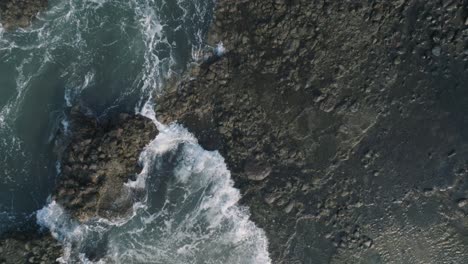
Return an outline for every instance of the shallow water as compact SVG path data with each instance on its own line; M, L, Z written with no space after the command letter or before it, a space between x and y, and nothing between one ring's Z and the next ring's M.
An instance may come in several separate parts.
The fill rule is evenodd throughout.
M269 263L264 233L248 220L248 209L236 205L240 194L233 187L222 157L216 152L205 152L186 130L176 125L166 127L155 121L163 132L142 152L141 161L145 168L136 181L128 183L128 188L138 188L147 192L146 199L135 205L133 217L114 222L99 219L80 225L70 220L57 204L47 199L54 187L55 178L60 166L53 151L53 144L58 130L67 131L67 115L71 106L79 103L95 116L103 119L122 111L141 111L150 118L155 118L148 103L154 93L162 93L163 82L169 76L182 74L189 63L193 61L192 54L205 47L203 39L209 25L214 4L211 0L51 0L47 11L42 13L29 29L6 32L0 28L0 233L27 226L27 221L36 221L36 211L42 208L37 217L40 224L51 229L68 250L61 260L67 262L87 262L91 260L111 263Z

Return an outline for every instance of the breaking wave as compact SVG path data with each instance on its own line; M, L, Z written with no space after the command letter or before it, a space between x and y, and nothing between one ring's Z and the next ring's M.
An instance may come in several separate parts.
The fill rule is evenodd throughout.
M248 208L239 205L240 193L233 186L230 173L219 153L205 150L198 144L196 138L180 125L174 124L166 126L156 120L151 103L152 96L163 92L164 82L173 75L181 75L205 46L203 41L214 4L212 0L51 0L49 10L40 14L36 23L28 29L6 32L0 27L0 70L8 69L10 87L5 87L6 100L0 100L0 164L4 168L1 189L9 189L12 201L24 194L23 187L28 184L34 186L36 182L52 183L50 172L60 169L48 152L28 149L38 139L51 143L58 129L67 135L68 127L67 113L74 104L83 104L96 118L104 118L114 112L135 110L152 119L160 132L141 154L140 159L143 169L136 179L125 184L126 188L145 192L145 198L134 204L132 216L112 221L99 218L83 223L73 221L59 204L50 200L36 215L37 223L48 230L64 245L65 251L59 262L67 263L269 263L266 235L250 221ZM29 213L9 213L7 203L0 205L0 221L15 222L17 218ZM22 126L30 125L36 120L50 124L37 127L38 134L27 137L20 134ZM50 158L50 169L39 172L35 169L48 159L38 160L38 156ZM30 208L43 206L42 197L33 197ZM226 51L220 42L213 50L220 57ZM19 160L21 165L8 164L12 160ZM50 183L45 192L50 193Z
M31 27L9 32L0 27L0 74L5 85L0 88L0 199L0 232L16 223L35 216L37 224L51 231L53 236L63 244L65 251L59 262L67 263L269 263L266 235L250 221L248 208L239 205L240 193L233 186L230 173L219 153L205 150L198 144L196 138L180 125L174 124L166 126L156 120L151 102L154 95L163 92L164 81L174 75L181 75L205 46L203 40L209 24L214 4L213 0L50 0L48 10L41 13ZM141 154L140 161L143 169L136 179L125 184L126 188L146 195L133 205L133 214L126 218L113 220L98 218L82 223L73 220L59 204L46 198L53 187L53 175L61 170L50 148L58 130L67 135L69 131L68 112L71 106L82 104L96 118L105 118L114 112L136 111L152 119L160 132ZM219 57L225 52L221 42L214 50Z
M66 245L66 254L61 260L65 263L79 261L92 263L89 257L100 255L94 250L99 250L102 255L95 263L241 263L270 263L267 248L267 240L263 231L250 221L248 209L238 205L240 194L234 187L228 170L221 155L217 152L206 151L199 146L196 139L182 126L175 124L167 126L158 124L160 134L144 149L139 161L145 166L135 181L131 181L126 184L127 188L145 189L146 197L142 202L134 205L134 213L130 218L112 222L102 219L95 219L81 225L71 222L60 207L54 201L37 213L38 223L52 230L54 236ZM96 245L96 241L100 241L101 245Z
M120 112L129 112L140 109L154 94L160 92L165 79L182 73L190 62L192 49L200 49L204 46L203 35L208 26L214 4L211 0L48 0L49 8L41 13L29 28L7 31L0 27L0 233L23 224L34 211L42 207L53 188L56 158L51 144L59 132L68 133L68 112L72 105L81 104L89 114L101 119Z

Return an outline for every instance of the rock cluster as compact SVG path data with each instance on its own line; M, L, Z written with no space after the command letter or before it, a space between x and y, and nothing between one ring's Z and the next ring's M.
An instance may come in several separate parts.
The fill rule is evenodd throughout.
M136 176L141 169L138 163L139 156L143 149L156 135L157 131L152 121L141 116L122 114L115 118L102 122L91 116L87 115L85 109L78 106L72 109L70 115L70 131L65 131L70 134L60 136L61 140L57 140L57 151L61 156L61 173L59 174L55 192L52 198L65 208L68 214L76 220L83 222L94 217L103 217L109 219L126 216L130 211L134 202L141 194L124 187L124 183ZM36 229L29 232L6 234L0 237L0 263L56 263L56 259L62 256L62 247L49 233L38 234Z
M4 264L31 263L38 263L43 264L56 263L56 261L62 254L60 245L50 235L33 233L35 234L18 234L10 235L9 238L0 239L0 263Z
M0 22L4 28L8 30L13 29L19 27L26 27L30 25L31 20L35 17L37 13L43 10L47 7L47 0L2 0L0 3Z
M82 221L97 216L109 218L124 216L132 207L136 194L124 188L124 183L136 176L141 170L138 163L139 156L143 149L156 135L157 131L152 121L144 117L125 114L120 114L117 120L101 124L96 119L86 116L81 110L74 108L71 114L71 120L72 138L62 157L62 168L55 194L54 199L68 210L74 216Z
M220 58L210 59L193 69L190 76L160 99L156 109L159 120L165 122L179 121L195 134L206 149L219 149L224 156L236 183L243 193L243 202L250 207L253 220L266 231L270 242L270 253L276 263L463 263L468 257L468 245L465 235L468 231L466 199L468 195L467 140L468 114L468 2L463 0L437 1L400 0L392 1L275 0L239 1L219 0L217 4L214 21L207 40L213 45L222 41L227 52Z
M157 132L153 123L149 120L140 116L122 114L115 120L100 122L96 119L85 115L85 111L77 107L72 109L70 116L71 122L70 128L71 138L68 142L60 141L57 150L62 156L61 160L62 166L53 199L62 205L70 215L78 220L83 221L93 217L100 217L111 218L125 216L132 207L134 199L138 199L139 194L125 189L123 184L140 172L138 158L144 146L150 142L155 137ZM34 230L21 233L5 234L0 239L0 263L54 263L62 254L62 249L49 233L39 235ZM47 0L6 0L0 2L0 22L7 31L20 27L27 27L39 11L44 10L47 6Z

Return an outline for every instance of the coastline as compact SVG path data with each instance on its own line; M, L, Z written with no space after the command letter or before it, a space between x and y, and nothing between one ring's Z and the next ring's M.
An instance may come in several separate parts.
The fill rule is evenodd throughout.
M70 109L70 131L60 131L56 138L55 144L61 170L57 176L55 190L50 197L60 205L71 222L84 223L91 219L99 217L110 220L126 217L131 211L134 201L139 198L139 193L131 193L123 184L139 173L142 169L138 163L138 158L146 144L155 138L158 133L152 121L142 116L122 113L115 117L108 120L99 120L86 114L87 110L77 106ZM0 240L0 263L58 263L56 260L63 255L65 248L50 232L41 226L37 225L24 231L2 234ZM53 218L58 216L49 216Z
M458 0L447 6L432 2L405 1L369 4L365 1L338 3L334 1L239 1L219 0L207 42L213 46L222 42L227 51L220 56L214 56L194 67L176 84L169 84L166 94L157 99L157 117L162 123L179 122L190 130L206 150L218 150L225 159L236 185L242 192L242 203L249 207L254 222L266 232L270 245L270 253L274 263L411 263L415 258L430 264L445 261L459 263L468 257L467 240L463 235L468 231L466 198L468 189L466 160L467 148L465 137L467 91L462 85L468 81L467 11L467 3ZM75 158L66 165L71 169L64 171L73 181L66 177L59 183L56 195L75 217L83 220L96 215L111 217L128 210L128 203L122 202L122 207L98 210L100 195L115 197L115 181L90 177L103 168L115 169L115 162L125 164L122 175L117 174L118 179L138 172L136 156L156 132L139 117L124 115L117 125L98 127L93 119L74 117L77 122L71 146L80 146L64 158L77 157L79 167L75 168ZM124 143L132 159L128 164L122 161L127 155L121 151L122 157L113 157L116 142ZM433 37L434 25L444 25L439 35ZM417 242L425 247L426 252L417 251ZM77 171L84 181L73 178ZM425 24L428 17L437 22ZM68 197L81 197L79 202ZM439 247L447 241L449 247Z
M466 153L464 105L468 98L468 92L462 85L468 81L467 13L467 3L462 1L440 4L435 2L401 1L386 3L319 1L237 1L219 0L207 42L213 46L222 42L227 51L222 57L205 61L167 94L158 99L157 116L162 123L179 122L195 134L204 148L221 152L243 197L242 202L250 208L253 221L266 231L270 245L270 253L274 263L412 263L418 259L426 263L452 262L461 264L468 255L464 234L468 229L465 219L468 212L465 202L467 191L465 159ZM450 237L451 247L441 249L444 237ZM424 244L424 254L415 249Z

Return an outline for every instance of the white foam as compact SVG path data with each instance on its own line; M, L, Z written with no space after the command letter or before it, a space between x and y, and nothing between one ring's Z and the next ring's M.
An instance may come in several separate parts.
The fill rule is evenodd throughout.
M4 125L5 127L5 118L3 114L4 113L0 111L0 130Z
M69 121L65 118L64 118L61 120L61 124L65 135L68 135L70 132L70 125Z
M143 67L130 90L140 89L141 101L137 112L153 120L159 131L158 135L141 153L139 161L143 166L142 172L133 180L124 184L132 192L145 195L136 195L132 215L122 219L93 219L81 224L71 220L61 206L53 201L37 212L37 222L42 226L50 229L54 237L63 243L66 253L58 260L64 263L94 263L86 257L87 245L99 239L104 241L106 256L97 263L270 263L267 248L267 240L263 231L250 221L248 209L239 205L240 193L234 186L223 159L219 153L206 151L197 143L197 139L179 124L164 125L156 120L152 95L160 92L162 80L168 75L176 62L175 49L177 43L168 41L166 35L169 28L161 17L161 7L154 0L132 0L127 2L117 3L131 8L141 34L144 47ZM116 2L103 0L77 1L60 1L53 7L41 28L27 30L36 33L41 40L36 47L22 47L26 49L43 48L47 50L67 46L77 51L76 62L70 63L61 77L66 80L65 104L70 107L83 90L92 86L99 72L94 73L91 57L96 55L89 51L85 33L90 30L87 19L81 19L81 15ZM193 25L208 12L206 1L176 0L184 15L177 19L181 26L171 31L183 30L188 35L188 41L193 50L203 50L203 31ZM68 31L54 25L52 18L76 29ZM215 48L216 56L222 56L226 51L221 41ZM63 130L68 131L68 123L62 119ZM122 35L126 34L126 27L122 21L121 27ZM46 54L43 59L52 62L54 58ZM23 75L22 85L26 86L28 79ZM118 100L124 100L127 92ZM10 49L17 44L9 44Z
M84 90L92 85L94 80L95 74L93 71L88 71L83 78L82 83L77 85L73 83L69 86L65 88L64 99L67 107L72 107L74 104L75 99L79 97L79 96Z
M132 1L136 16L139 22L139 26L143 34L146 48L144 58L145 59L144 68L141 79L143 83L142 83L141 87L142 94L149 94L156 89L160 89L161 85L162 75L161 67L163 67L163 62L157 54L157 46L162 43L166 43L170 46L165 38L163 30L164 26L161 22L159 15L152 1L147 0L140 2L133 2Z
M161 210L157 212L147 211L134 221L143 225L141 229L135 230L125 238L119 235L119 240L111 241L110 251L113 261L120 263L134 262L141 263L185 263L201 259L207 263L270 263L267 247L267 240L264 232L249 220L248 209L237 205L240 198L239 190L235 189L223 159L218 152L211 152L203 150L197 143L196 139L184 127L175 124L162 128L157 138L143 151L142 158L145 168L131 187L146 187L150 177L156 177L150 174L155 165L160 164L164 156L172 152L178 157L177 165L173 171L173 180L169 180L164 204ZM127 240L137 244L134 248L118 243ZM126 254L118 254L125 246ZM152 238L149 242L147 235Z
M216 47L215 50L215 54L220 57L224 55L226 51L225 46L224 48L223 42L219 42Z
M36 215L38 224L49 229L52 235L57 239L61 241L71 237L79 232L78 225L71 223L69 218L62 207L54 201L52 201L45 207L39 210Z
M241 193L235 188L223 159L219 153L203 150L193 135L180 125L172 124L168 126L160 125L160 133L144 150L140 158L144 168L135 181L127 183L128 188L144 189L148 197L134 206L134 214L127 218L113 221L98 219L79 225L70 220L61 207L54 200L46 207L39 211L37 215L38 223L50 229L53 235L66 246L66 253L61 260L90 263L77 245L86 244L88 239L96 239L90 234L97 233L108 237L107 254L102 262L129 263L189 263L193 262L216 263L270 263L267 247L267 240L263 231L250 221L248 209L238 205ZM165 190L156 190L153 183L163 176L165 183ZM159 210L153 207L161 201L153 198L162 194L163 204ZM167 162L168 155L176 158L175 167ZM161 169L169 167L173 170L164 169L162 174Z
M151 119L153 119L158 128L159 132L158 136L146 147L140 156L139 162L144 165L141 173L137 177L136 181L130 181L125 185L131 188L136 188L141 189L145 188L147 178L149 177L151 166L157 156L172 150L176 148L181 142L192 142L196 143L197 141L195 137L187 131L181 132L183 130L180 125L174 124L166 126L158 122L154 117L154 113L146 112Z
M60 263L69 263L70 258L72 253L72 242L82 240L85 235L83 226L71 220L62 207L54 201L51 201L48 205L38 211L36 215L37 223L41 226L48 229L51 233L53 237L62 243L64 247L64 251L63 256L56 260Z

